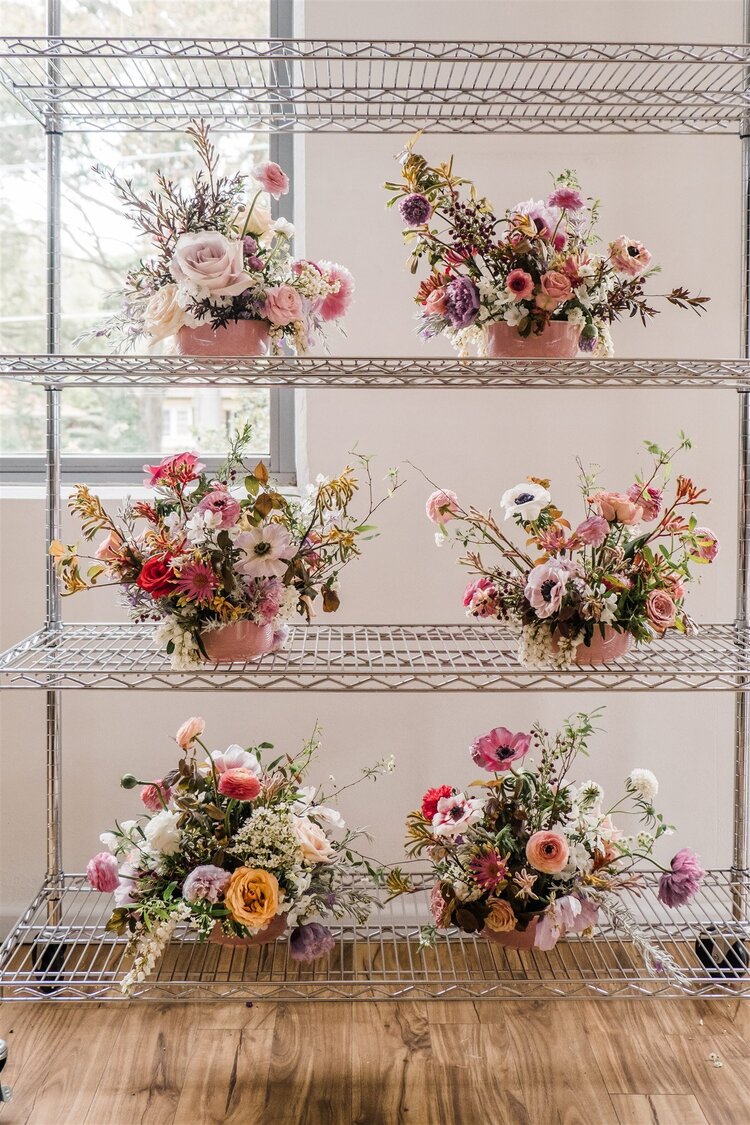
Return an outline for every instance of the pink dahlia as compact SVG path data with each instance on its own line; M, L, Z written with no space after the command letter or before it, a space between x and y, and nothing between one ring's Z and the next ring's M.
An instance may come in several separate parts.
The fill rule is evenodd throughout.
M572 212L580 210L584 205L584 199L578 190L568 187L559 187L550 195L547 201L548 207L553 207Z
M324 298L317 309L320 318L325 322L341 318L346 315L350 307L355 286L353 277L349 270L336 263L324 261L319 264L328 283L338 282L338 290Z
M227 529L236 523L241 511L241 507L239 503L226 489L214 487L214 489L203 497L197 506L197 512L211 512L220 516L221 520L218 526L219 529Z
M201 561L191 561L182 566L174 588L179 595L188 601L200 604L206 604L212 601L215 592L219 586L219 579L209 564Z
M498 772L507 770L512 763L526 756L530 748L532 736L524 732L513 733L505 727L498 727L475 740L471 748L471 756L475 764L489 771Z
M89 860L86 869L86 875L89 885L95 890L106 893L112 893L117 887L119 883L119 866L116 857L108 852L101 852Z
M660 879L658 893L659 900L670 908L681 907L691 900L697 891L706 873L699 863L697 855L689 849L682 849L673 858L671 862L671 871L663 874Z
M570 561L553 558L546 563L534 567L529 573L524 593L527 600L539 618L544 619L549 617L559 610L570 578L577 568Z
M628 498L642 508L643 519L650 522L656 519L660 513L663 501L663 492L660 488L652 486L646 486L636 482L627 491Z

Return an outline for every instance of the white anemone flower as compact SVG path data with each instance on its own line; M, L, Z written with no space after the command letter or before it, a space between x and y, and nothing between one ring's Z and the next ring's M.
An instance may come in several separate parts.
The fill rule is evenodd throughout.
M518 485L504 492L501 498L501 504L505 512L506 520L518 514L524 522L530 522L537 519L542 511L551 501L551 495L547 489L531 481Z
M245 558L236 564L236 570L249 577L282 577L287 568L287 561L293 557L296 550L286 529L279 525L270 523L242 533L234 544L245 553Z

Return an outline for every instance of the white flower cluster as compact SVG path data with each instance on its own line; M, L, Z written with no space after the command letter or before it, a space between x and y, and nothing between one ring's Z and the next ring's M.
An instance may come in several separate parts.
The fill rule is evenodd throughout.
M171 642L174 646L174 650L171 655L171 667L175 670L188 670L200 661L200 652L194 638L189 632L183 631L174 618L168 617L159 623L155 631L155 641L160 648L164 648Z
M155 923L149 930L139 922L128 944L126 953L134 958L129 972L122 978L121 989L124 994L129 994L135 985L146 980L169 942L178 923L187 919L192 913L190 907L185 902L180 902L175 905L168 918Z
M295 287L303 296L312 301L323 298L338 292L341 286L340 280L330 281L310 262L303 261L297 264L298 273L295 282Z
M571 667L577 647L583 639L581 633L572 638L559 637L556 651L552 646L552 633L548 626L539 623L522 626L517 651L519 661L523 666L531 668L548 668L565 669Z
M229 852L244 864L275 872L283 872L286 877L297 869L301 875L303 857L298 836L295 831L291 811L283 807L260 807L255 809L252 816L237 832Z

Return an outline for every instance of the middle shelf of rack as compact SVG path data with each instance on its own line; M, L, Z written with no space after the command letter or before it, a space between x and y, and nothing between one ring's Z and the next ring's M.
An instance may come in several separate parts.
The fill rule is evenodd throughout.
M421 625L293 625L286 649L253 661L219 665L203 663L184 670L172 670L168 655L154 644L152 625L86 623L41 629L0 655L0 687L52 689L252 690L379 691L422 692L436 691L661 690L750 690L750 631L730 624L705 624L694 638L675 633L635 650L603 667L525 668L517 662L515 634L500 624Z
M517 359L406 357L203 357L127 355L0 355L0 381L18 381L58 389L81 386L131 386L135 387L186 386L312 387L393 388L519 388L524 389L585 388L687 388L698 389L723 388L750 392L750 359L657 359L639 358Z

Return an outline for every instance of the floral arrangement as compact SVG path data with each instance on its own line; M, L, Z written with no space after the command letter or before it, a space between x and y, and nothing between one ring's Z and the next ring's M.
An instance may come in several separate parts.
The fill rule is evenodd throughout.
M716 535L687 510L710 502L689 477L678 474L671 497L667 495L672 461L676 454L691 447L690 440L682 433L677 447L666 451L651 441L644 443L653 461L651 470L621 492L598 489L595 472L580 471L585 514L583 521L572 527L552 501L548 480L532 478L504 492L501 498L505 525L510 520L526 538L525 546L518 546L491 513L462 508L454 491L439 489L427 500L427 515L437 526L436 540L439 546L452 537L468 550L462 561L477 575L465 590L464 603L468 617L495 619L509 623L520 634L519 659L525 666L550 662L564 668L574 660L579 645L590 646L596 632L604 638L606 629L628 634L638 642L648 642L672 629L693 634L697 629L683 607L692 564L709 564L720 550ZM499 565L485 565L479 552L481 547L497 548L502 559Z
M274 220L263 196L278 199L289 190L289 179L277 163L265 162L253 168L251 178L239 172L229 177L217 173L218 158L205 122L195 122L186 131L194 142L201 165L187 192L161 172L156 174L156 188L141 199L130 182L99 166L94 170L113 185L131 214L136 227L152 241L156 254L126 274L122 310L92 334L96 336L114 336L122 346L131 347L143 338L150 346L177 334L182 327L212 326L215 330L237 321L259 320L267 324L272 352L277 353L283 340L301 355L317 341L327 323L341 321L350 306L354 285L350 272L334 262L295 259L290 251L295 227L284 218Z
M147 977L179 924L195 932L199 941L210 939L233 944L245 940L272 940L287 932L291 958L309 962L328 953L336 943L324 920L351 917L362 924L368 917L380 871L354 847L365 832L348 828L338 809L329 805L345 788L394 770L393 757L366 768L355 782L327 791L302 784L318 747L317 732L297 756L281 755L266 762L263 757L274 748L268 742L246 749L234 744L224 751L209 751L203 740L205 720L194 716L181 726L175 738L182 755L175 768L153 782L143 782L127 773L120 782L125 789L141 788L142 814L117 824L99 838L106 848L89 861L86 874L92 889L114 895L114 909L106 929L119 934L130 933L128 952L134 961L121 986L125 992Z
M434 944L438 930L451 927L497 940L514 932L526 932L536 948L549 951L564 934L590 933L597 924L600 912L633 937L651 967L665 971L664 954L650 946L619 897L625 891L639 891L644 875L634 865L644 863L661 872L657 898L668 907L682 907L694 896L705 873L693 852L683 848L664 869L651 856L656 841L672 831L654 805L659 782L649 769L633 769L626 780L622 797L607 805L600 785L590 780L577 785L567 776L578 755L586 754L597 713L576 715L553 735L536 723L528 734L499 727L476 739L470 751L474 764L492 774L491 780L471 783L481 792L474 797L448 784L426 791L420 807L407 818L408 851L415 858L428 855L435 880L430 902L435 925L423 932L423 942ZM394 894L414 892L413 880L398 868L391 870L387 883ZM640 825L627 835L614 822L613 815L635 815ZM525 765L534 751L539 755L537 765Z
M491 204L470 181L453 174L453 161L433 166L413 149L415 137L401 156L401 180L384 185L391 194L388 206L397 204L405 228L403 237L410 250L409 268L415 274L424 258L431 271L417 291L420 334L425 339L444 333L463 354L473 342L484 355L486 326L499 322L515 327L521 337L542 333L550 322L566 321L580 329L579 349L597 356L613 355L609 325L624 315L638 316L644 324L659 311L647 302L646 280L658 271L646 246L624 235L611 242L603 252L594 251L600 202L584 198L574 172L567 169L554 179L553 190L546 200L521 201L498 218ZM662 295L670 304L701 312L709 297L693 296L683 287Z
M320 476L301 499L283 495L274 485L262 460L252 468L244 464L243 454L251 435L247 426L235 438L226 461L215 476L207 472L195 453L185 452L165 458L158 466L143 466L148 475L144 482L154 493L153 501L127 501L118 518L110 516L88 486L76 485L69 501L70 510L81 520L84 539L88 542L103 534L84 574L78 544L52 543L50 550L67 596L108 581L122 587L132 621L157 621L156 640L165 646L176 668L188 667L204 658L206 633L242 620L276 628L274 647L281 647L287 634L285 621L297 612L310 620L318 596L326 613L339 608L338 579L341 569L361 552L360 543L377 534L370 517L399 486L395 470L390 473L387 495L375 502L368 456L357 456L367 484L368 508L362 519L349 512L360 484L351 466L334 479Z

